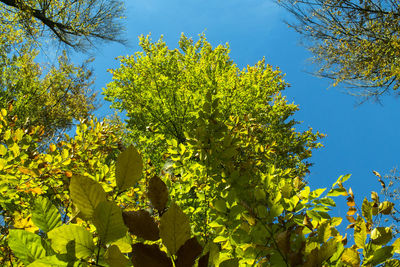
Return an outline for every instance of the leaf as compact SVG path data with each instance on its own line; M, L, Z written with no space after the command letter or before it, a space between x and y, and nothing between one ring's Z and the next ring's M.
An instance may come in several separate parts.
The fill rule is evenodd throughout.
M106 194L102 186L97 182L90 178L83 176L79 175L71 177L70 188L70 195L73 202L80 211L83 216L88 219L91 219L94 211L98 204L103 201L106 201Z
M157 225L153 217L151 217L150 213L144 210L137 211L133 211L123 212L122 216L125 224L129 228L129 232L137 236L146 240L155 241L160 238L159 234L159 230Z
M203 249L201 245L200 245L195 237L192 238L186 241L184 245L180 247L176 255L177 255L177 259L175 263L175 267L185 267L194 266L196 258L201 255Z
M373 202L379 202L379 197L377 193L378 192L372 191L371 194L371 199L375 201Z
M131 145L118 156L116 164L116 183L118 187L120 192L125 190L135 185L140 178L142 174L143 167L143 163L142 159L140 155L133 145Z
M201 257L200 258L198 262L198 267L208 267L210 252L206 252L208 253L206 254Z
M368 223L372 223L372 208L371 203L366 199L368 198L364 198L361 209L362 211L362 216L366 219Z
M382 178L380 174L376 171L373 170L372 172L375 173L373 174L380 178Z
M390 228L388 227L378 227L374 229L373 229L371 233L371 235L372 243L378 245L384 245L388 243L392 238L392 232Z
M32 263L27 266L28 267L49 267L47 266L56 267L80 267L85 266L79 261L65 261L61 259L60 259L59 255L54 255L50 256L47 256L36 260Z
M220 263L219 266L222 267L237 267L239 266L238 259L230 259L226 260Z
M118 246L119 250L123 253L130 253L132 250L132 239L130 234L128 232L127 235L111 243L111 245L115 245Z
M160 235L162 242L167 248L171 254L175 255L178 250L190 237L191 233L189 221L187 217L175 203L172 203L167 212L162 215L160 225Z
M351 266L358 267L360 264L360 257L358 253L355 249L351 248L346 248L343 253L341 259L343 262Z
M123 221L121 209L113 202L107 201L101 201L97 206L94 212L93 217L93 224L95 225L100 238L103 244L106 244L119 239L125 236L127 231L127 227L125 225Z
M372 259L369 261L367 262L375 266L384 262L389 259L393 256L393 247L391 246L386 246L388 247L383 247L378 249L375 251L374 251ZM393 265L389 265L387 266L391 266Z
M11 249L16 257L18 257L26 266L30 263L35 261L35 260L46 256L46 251L42 245L40 236L33 233L22 230L16 229L9 229L8 244Z
M109 246L104 256L105 260L110 266L111 267L119 267L128 266L129 264L129 260L124 256L116 245Z
M365 248L365 244L367 236L367 231L365 222L360 216L359 218L358 216L357 221L354 227L354 241L358 248Z
M168 190L164 182L157 176L153 176L150 180L149 182L148 191L148 196L152 204L158 211L162 211L165 209L168 199Z
M358 210L354 207L350 207L347 213L347 216L353 216L357 211Z
M51 247L57 252L61 254L65 254L70 252L71 246L74 251L75 256L78 258L86 259L93 255L94 246L92 235L86 229L81 226L71 224L69 225L63 225L50 231L48 234L48 237L51 241Z
M61 216L59 212L55 206L47 198L39 197L35 200L33 207L32 216L32 220L36 226L40 228L44 232L46 233L55 228L61 226Z
M391 214L394 206L394 203L388 201L384 201L379 204L379 213L381 213L387 215Z
M159 247L155 244L151 245L146 245L141 243L137 243L132 246L132 262L135 267L173 267L172 263L165 252L160 251Z
M332 196L341 196L339 195L346 196L347 194L347 192L345 188L333 188L335 189L332 189L327 193L327 197Z
M348 197L347 200L347 205L350 207L354 207L356 204L353 197Z

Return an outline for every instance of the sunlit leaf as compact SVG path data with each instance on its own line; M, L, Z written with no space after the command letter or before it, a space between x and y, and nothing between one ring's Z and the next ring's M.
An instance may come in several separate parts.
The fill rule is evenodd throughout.
M88 219L92 218L95 209L99 203L106 200L106 194L102 186L97 182L90 178L83 176L72 176L70 184L70 192L71 198L73 202L78 208L84 217Z
M124 151L118 156L116 166L116 182L118 187L121 192L131 187L136 184L136 183L140 178L142 174L143 166L143 162L141 157L137 150L131 145Z
M44 232L48 232L53 229L61 225L61 216L57 208L46 198L40 197L35 200L32 213L32 220L36 226L40 228Z
M35 260L46 256L46 252L41 242L41 237L33 233L22 230L10 229L8 239L8 244L15 256L19 258L23 263L27 265L35 261Z
M166 246L171 254L175 254L184 243L189 239L191 234L190 226L189 221L187 217L175 203L172 203L167 212L165 212L161 218L160 229L160 236L164 245Z
M127 229L123 221L121 209L114 203L109 201L101 201L97 206L93 214L93 223L96 227L97 232L99 235L101 241L105 244L116 240L121 238L125 236Z
M74 252L74 255L78 258L87 259L93 254L95 246L94 245L92 235L86 229L81 226L71 224L61 226L52 230L48 233L48 237L51 241L51 247L57 252L63 254Z

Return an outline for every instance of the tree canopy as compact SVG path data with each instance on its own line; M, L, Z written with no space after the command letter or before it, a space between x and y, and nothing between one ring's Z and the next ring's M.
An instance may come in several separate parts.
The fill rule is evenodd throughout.
M149 36L139 38L143 52L138 52L134 55L120 58L121 64L120 68L110 71L113 75L113 80L102 93L112 102L112 106L126 112L128 117L127 127L132 130L135 143L139 145L144 137L155 138L154 131L166 139L175 139L182 144L189 138L201 134L206 130L200 123L203 113L215 111L214 120L223 124L228 122L231 116L263 125L256 134L263 144L273 146L277 153L273 160L279 166L290 166L299 168L299 175L303 177L310 165L305 160L311 156L311 149L321 146L315 141L323 136L319 133L313 133L311 129L302 133L296 132L294 128L297 123L291 116L299 109L296 105L288 103L281 93L287 86L280 71L265 63L264 58L253 66L248 66L241 71L229 56L229 45L212 48L203 34L196 43L182 34L179 44L179 49L170 49L162 39L153 43ZM154 156L154 139L153 142L145 142L143 147L138 148L143 152L147 151ZM165 141L159 140L156 144L165 150ZM161 150L159 157L165 152Z
M366 99L371 98L379 99L382 94L387 93L397 94L397 90L400 85L398 76L399 70L399 25L400 17L398 1L392 0L377 1L373 0L358 1L348 0L282 0L277 2L295 15L297 22L289 23L296 31L309 39L304 42L314 55L313 61L317 63L319 70L315 73L319 76L326 77L334 80L335 85L342 81L349 85L351 94L361 96Z

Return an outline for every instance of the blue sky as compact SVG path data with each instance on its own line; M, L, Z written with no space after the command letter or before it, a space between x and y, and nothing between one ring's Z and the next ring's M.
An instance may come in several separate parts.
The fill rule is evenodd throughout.
M301 37L286 25L283 21L290 20L290 15L272 1L252 0L244 1L232 0L228 1L194 0L190 1L178 0L129 0L127 2L126 37L130 44L126 47L119 44L104 44L93 54L96 58L94 65L96 79L95 88L100 92L112 78L106 69L118 67L119 63L115 58L139 51L137 35L152 33L153 40L157 40L161 34L171 49L175 48L182 32L196 39L199 33L205 32L208 41L214 45L229 43L233 60L242 68L248 65L253 65L264 56L267 63L280 68L286 75L286 80L292 85L284 93L290 101L300 105L300 111L295 115L296 119L303 122L299 129L310 127L328 135L322 142L326 146L315 152L311 160L315 163L308 178L311 188L330 187L339 175L351 173L352 177L348 183L352 188L359 202L372 190L380 191L380 186L372 170L385 174L398 165L398 152L400 151L398 114L400 110L399 99L390 96L383 98L383 106L371 101L357 107L357 99L344 93L343 87L329 88L330 81L317 78L305 72L314 68L307 60L311 56L304 47L300 45ZM108 107L109 104L103 101L103 107L95 114L101 117L113 113ZM342 216L348 210L344 205L340 205L338 211Z

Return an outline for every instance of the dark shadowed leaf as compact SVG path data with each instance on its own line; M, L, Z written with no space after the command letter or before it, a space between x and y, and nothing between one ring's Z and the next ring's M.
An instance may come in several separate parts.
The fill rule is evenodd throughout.
M130 233L131 233L146 240L155 241L160 238L159 234L159 230L157 225L153 218L147 211L143 210L139 210L137 211L133 211L123 212L123 219L125 224L128 228Z
M203 247L200 245L195 237L192 238L186 241L184 245L180 247L177 253L176 267L189 267L194 265L195 263L196 258L201 255Z
M168 199L168 192L167 188L165 184L158 176L155 176L150 179L148 189L148 197L150 200L152 204L157 210L162 211L165 209Z
M172 267L172 261L168 257L166 253L161 251L158 246L154 244L152 245L146 245L141 243L137 243L132 246L132 262L135 267Z
M208 251L208 253L204 255L199 259L198 263L198 267L208 267L209 257L210 253Z

